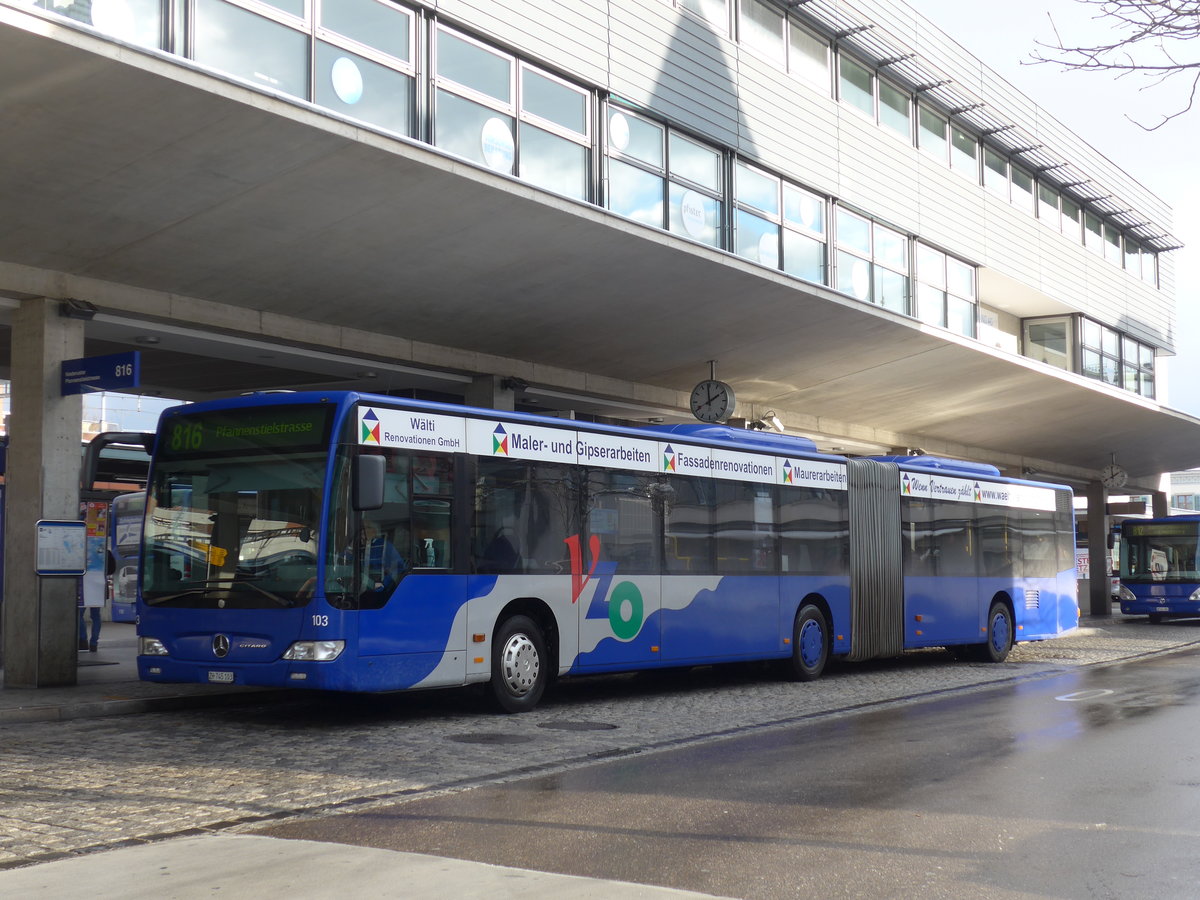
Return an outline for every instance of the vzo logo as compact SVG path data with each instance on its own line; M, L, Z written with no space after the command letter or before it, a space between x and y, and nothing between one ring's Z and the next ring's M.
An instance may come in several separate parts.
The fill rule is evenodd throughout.
M587 619L608 618L614 635L623 642L635 638L644 622L644 602L641 592L632 582L624 581L617 583L609 598L609 589L617 568L616 561L599 562L601 539L596 534L589 537L588 550L591 561L585 574L582 543L579 535L573 535L563 540L568 546L571 561L572 603L578 602L583 591L593 577L597 578L596 588L586 614Z

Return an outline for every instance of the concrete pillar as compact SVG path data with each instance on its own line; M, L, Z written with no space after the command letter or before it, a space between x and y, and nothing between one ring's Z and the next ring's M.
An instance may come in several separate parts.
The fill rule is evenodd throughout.
M466 390L464 398L467 405L490 409L512 411L515 407L516 393L511 387L504 386L508 379L492 375L476 376Z
M1156 518L1162 518L1170 515L1169 499L1166 493L1161 491L1156 491L1151 493L1152 509L1152 515Z
M1089 569L1089 605L1086 611L1092 615L1111 615L1112 609L1109 568L1108 534L1109 526L1106 507L1107 499L1107 490L1099 481L1089 483L1087 495L1087 518Z
M7 458L5 528L4 600L0 641L3 650L4 688L31 688L76 684L78 621L75 577L39 577L35 574L36 522L40 519L78 520L81 464L82 397L61 397L61 361L83 356L84 322L60 316L57 299L24 300L12 316L11 345L11 428Z

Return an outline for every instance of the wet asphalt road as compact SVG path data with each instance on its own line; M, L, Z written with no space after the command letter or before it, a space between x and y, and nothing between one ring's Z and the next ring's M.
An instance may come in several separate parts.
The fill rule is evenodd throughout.
M253 833L427 853L561 873L605 877L741 897L940 897L1167 898L1200 897L1200 653L1192 651L922 702L795 724L518 781L378 807L370 811L286 822Z

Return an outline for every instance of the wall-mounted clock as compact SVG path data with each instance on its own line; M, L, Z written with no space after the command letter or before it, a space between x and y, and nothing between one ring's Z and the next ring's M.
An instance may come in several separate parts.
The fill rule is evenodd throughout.
M697 384L691 393L690 406L693 415L702 422L711 423L726 421L732 413L736 405L736 399L732 388L724 382L713 379L708 379Z
M1100 476L1102 484L1108 488L1118 489L1124 487L1129 479L1124 469L1115 463L1113 463L1104 467L1101 471Z

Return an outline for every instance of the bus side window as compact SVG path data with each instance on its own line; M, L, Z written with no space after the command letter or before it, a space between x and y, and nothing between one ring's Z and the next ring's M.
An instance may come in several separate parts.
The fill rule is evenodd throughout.
M453 470L452 460L449 456L415 455L411 458L412 468L412 494L409 538L411 565L415 568L449 568L453 565L451 531L452 518Z

